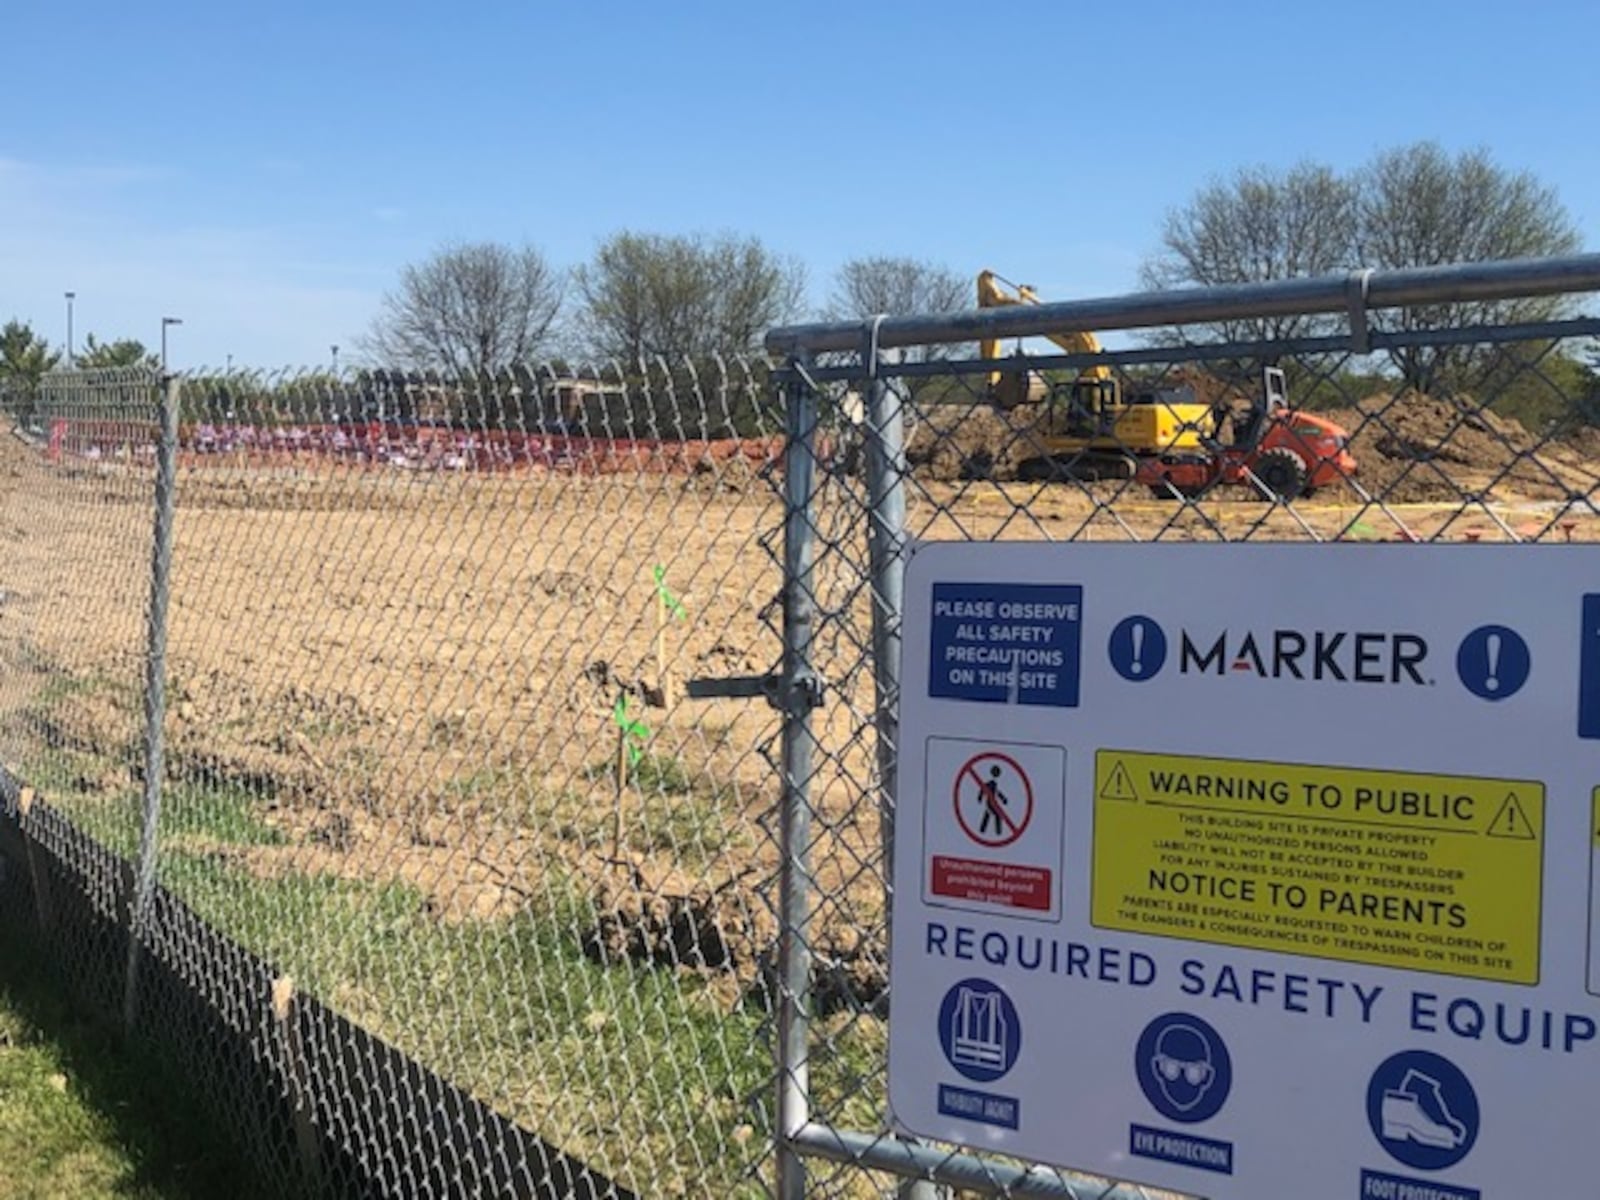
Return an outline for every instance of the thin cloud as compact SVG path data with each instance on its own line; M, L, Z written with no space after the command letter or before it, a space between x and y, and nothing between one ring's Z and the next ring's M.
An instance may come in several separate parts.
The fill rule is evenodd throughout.
M129 187L172 178L175 173L147 166L55 166L0 157L0 321L15 314L56 345L65 341L65 291L76 292L74 342L93 332L102 340L131 336L151 345L158 343L162 316L181 316L185 325L172 333L173 361L183 366L222 361L231 353L236 363L322 362L328 342L350 342L375 312L380 293L346 262L325 258L323 248L292 228L167 225L147 205L131 202Z

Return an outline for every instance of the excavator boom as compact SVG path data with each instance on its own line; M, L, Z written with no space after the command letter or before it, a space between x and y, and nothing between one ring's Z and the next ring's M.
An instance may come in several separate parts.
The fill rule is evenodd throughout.
M988 308L1041 303L1035 291L1027 285L1012 285L990 270L983 270L977 277L978 308ZM1100 353L1103 348L1095 336L1088 332L1071 332L1067 333L1042 335L1069 354ZM1000 342L994 339L980 341L980 356L985 359L1000 358ZM1079 378L1100 380L1112 378L1110 370L1103 365L1096 365L1084 369Z

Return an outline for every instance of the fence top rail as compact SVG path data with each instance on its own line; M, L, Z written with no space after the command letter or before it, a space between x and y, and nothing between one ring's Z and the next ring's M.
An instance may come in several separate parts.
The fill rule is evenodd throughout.
M1142 293L1114 297L975 310L951 314L902 316L791 325L770 329L765 338L765 350L775 356L861 350L870 341L880 349L1074 332L1123 330L1257 318L1388 309L1457 302L1490 301L1600 290L1600 252L1566 257L1508 260L1383 271L1361 270L1309 278Z

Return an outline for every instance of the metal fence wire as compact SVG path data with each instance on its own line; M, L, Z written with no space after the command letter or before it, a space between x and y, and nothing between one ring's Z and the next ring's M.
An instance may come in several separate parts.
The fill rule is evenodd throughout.
M773 358L446 379L390 372L58 374L8 400L0 520L0 922L44 941L78 991L159 1044L213 1096L284 1191L409 1195L1105 1195L1107 1182L919 1142L894 1128L884 1100L901 568L913 540L1590 541L1600 536L1595 322L1575 298L1600 286L1600 260L1585 258L788 329L768 337ZM1205 341L1206 322L1290 311L1327 315L1296 342ZM1148 330L1118 350L1064 355L1032 341L975 359L972 343L1089 330ZM1139 440L1165 420L1165 450ZM1466 329L1448 303L1477 304Z

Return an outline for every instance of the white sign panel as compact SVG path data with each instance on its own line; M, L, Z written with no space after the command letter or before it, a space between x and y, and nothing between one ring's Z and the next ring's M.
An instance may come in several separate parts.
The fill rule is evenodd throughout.
M891 975L890 1102L907 1132L1198 1194L1262 1200L1290 1195L1373 1200L1458 1200L1593 1190L1592 1115L1600 1109L1600 547L931 544L919 548L908 570Z

